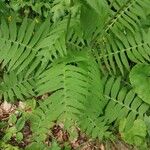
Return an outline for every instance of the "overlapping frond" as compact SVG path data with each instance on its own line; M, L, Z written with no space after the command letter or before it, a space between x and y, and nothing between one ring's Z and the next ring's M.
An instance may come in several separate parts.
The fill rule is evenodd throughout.
M35 110L33 117L33 126L34 140L38 141L38 140L42 141L46 138L46 134L51 126L56 119L58 123L59 122L63 122L66 129L69 129L70 127L75 125L75 122L78 122L80 127L88 133L88 134L93 136L93 138L97 138L97 137L101 139L109 136L109 132L107 132L108 127L103 120L103 118L100 118L99 115L102 114L102 109L104 108L103 101L103 90L102 83L100 77L101 75L97 64L91 56L88 56L81 61L76 59L68 62L69 63L63 63L55 65L50 68L39 77L40 78L38 84L40 85L37 91L40 95L46 92L51 92L52 94L48 99L41 103L40 107ZM76 65L71 64L76 62ZM44 129L41 132L40 128ZM38 129L37 127L38 124Z
M16 75L15 71L13 71L9 73L4 73L3 77L3 81L0 84L0 92L2 95L4 99L5 100L14 101L16 99L25 100L23 99L28 98L34 96L35 96L35 92L34 92L36 85L36 77L31 77L31 76L28 78L24 77L24 72L20 73L21 74Z
M59 58L57 57L62 57L66 55L67 53L65 42L65 38L66 34L65 34L67 29L66 22L67 24L67 20L64 20L57 23L58 24L53 24L50 29L47 37L46 37L42 40L39 42L37 46L39 50L37 56L41 56L43 57L43 61L50 61L48 60L53 61L55 59Z
M31 129L33 133L32 140L35 142L40 143L46 140L47 136L48 136L49 130L54 124L54 120L55 122L63 111L62 108L62 104L60 98L61 98L60 95L61 91L57 92L47 99L42 103L40 105L33 113L30 119L31 119Z
M85 42L83 38L83 32L81 26L81 25L78 19L71 19L70 26L69 30L68 28L67 41L66 40L68 49L75 51L79 50L79 51L83 49L84 49L85 45Z
M7 23L5 19L1 19L1 43L0 52L1 56L0 57L2 63L2 67L3 69L6 65L8 71L15 70L13 69L18 69L16 73L19 73L32 63L33 64L35 69L42 61L42 63L46 63L49 61L53 62L52 61L57 58L65 56L67 53L65 42L65 39L67 27L67 18L62 21L61 21L56 24L50 25L49 19L47 19L44 23L40 24L42 25L36 24L36 20L32 21L29 21L26 17L23 21L22 25L18 27L14 17L12 17L12 19ZM71 27L73 26L71 23Z
M33 120L31 118L32 124L32 130L34 135L36 135L32 138L36 141L44 141L46 137L46 135L49 129L54 121L57 120L57 122L63 122L66 128L68 128L73 125L73 124L76 119L76 115L80 113L79 109L80 110L83 106L84 100L85 100L85 96L88 91L86 89L87 83L88 85L86 74L86 70L83 69L77 65L77 66L72 65L73 61L72 62L64 63L59 63L54 66L50 68L45 72L39 76L39 80L38 84L40 85L37 89L37 91L40 95L47 92L51 92L53 94L46 100L34 111Z
M111 2L110 3L109 5L110 9L109 14L110 14L107 21L105 26L101 32L100 33L98 28L96 33L95 31L95 36L100 35L98 36L103 37L108 36L105 34L109 32L113 32L116 28L125 29L125 28L128 29L134 33L135 31L135 30L139 29L140 23L140 19L146 19L146 13L144 9L145 8L150 4L149 0L115 0Z
M108 71L112 74L116 74L118 69L123 74L124 74L124 70L130 70L130 62L138 63L141 62L145 63L150 61L150 42L149 38L150 32L141 31L143 32L137 31L134 35L129 31L127 31L125 35L123 32L119 31L120 32L116 32L117 39L113 38L110 35L108 36L106 41L104 41L103 45L101 48L100 61L101 59L102 64L104 64ZM117 64L117 68L116 66Z
M21 74L16 75L15 71L13 71L9 73L4 73L3 77L3 81L0 84L0 92L3 97L4 100L14 101L16 99L25 100L23 99L28 98L34 96L35 94L34 89L35 91L36 83L36 77L32 77L26 78L24 76L24 72L20 73Z
M103 29L106 21L108 17L108 14L109 10L107 6L107 2L102 0L96 1L98 0L89 1L91 0L84 0L80 3L83 4L80 6L82 6L80 18L82 28L84 36L84 37L88 42L89 44L92 40L94 35L97 30L98 28L99 30L99 32Z
M1 68L6 70L3 76L4 79L7 79L7 81L4 80L1 84L1 92L5 100L14 98L23 99L24 96L29 96L31 92L33 97L33 90L36 83L31 84L33 87L29 86L26 87L24 84L30 84L29 82L32 78L33 81L38 75L40 75L47 66L49 62L59 57L65 56L67 54L66 50L65 39L65 32L67 28L66 25L66 20L59 23L60 24L50 26L49 18L44 23L40 24L36 24L36 20L32 21L25 17L22 22L21 26L18 26L14 16L11 16L10 21L3 18L1 19L0 36L0 56Z
M0 60L2 63L2 68L7 67L8 72L9 71L19 68L17 72L18 73L22 71L24 69L31 63L35 60L35 56L38 50L37 47L36 48L38 42L42 39L43 39L43 33L45 29L49 27L49 22L48 20L39 26L37 27L40 29L36 30L35 27L36 29L36 21L30 21L26 18L24 18L24 19L21 26L19 28L15 19L15 16L11 16L10 19L11 20L6 21L6 20L2 18L1 21L1 25L0 32L1 30L0 37L0 45L1 43L0 50Z
M149 116L149 86L148 84L149 78L150 46L150 32L149 27L144 28L140 21L146 20L149 13L146 6L150 5L150 0L74 0L70 1L66 0L52 0L50 4L52 8L50 14L52 15L41 24L37 19L32 20L26 17L23 19L21 24L16 21L15 14L7 18L0 17L0 95L5 100L13 101L14 100L23 100L30 97L38 98L42 96L43 100L39 100L36 108L29 113L29 120L32 133L32 141L27 149L49 149L50 147L44 143L51 135L50 129L56 124L62 123L71 136L71 127L79 127L81 131L94 138L102 139L111 137L112 125L117 127L124 118L126 121L125 129L132 132L134 122L141 119L143 123ZM130 74L130 70L135 63L139 64L134 67ZM44 99L45 93L47 98Z
M104 94L105 100L105 104L106 104L104 112L104 118L105 122L111 123L115 121L119 122L121 119L126 118L128 123L127 128L129 128L132 126L135 119L139 118L143 119L144 117L144 115L149 108L149 105L143 102L136 94L133 90L134 89L129 88L126 84L122 82L120 77L116 79L113 77L112 77L104 79L108 82L105 82Z
M103 91L103 84L101 78L101 74L97 64L93 59L93 61L89 61L90 65L89 63L87 70L88 70L88 75L89 79L88 83L89 81L90 86L87 87L88 92L86 96L86 100L85 100L83 109L81 109L81 112L79 116L79 124L82 130L83 130L89 135L93 137L91 138L97 138L101 139L109 137L110 133L109 133L107 124L104 122L103 117L100 117L100 116L103 112L103 110L105 106L103 100L104 102Z
M121 1L115 0L110 4L112 9L111 11L110 19L108 16L108 21L106 22L105 27L101 30L97 29L94 36L95 36L94 39L97 39L98 47L101 51L100 52L99 50L101 63L105 65L110 74L116 74L119 70L123 75L125 70L130 70L130 60L133 62L142 62L149 61L149 43L148 38L147 38L149 33L145 33L144 31L141 31L141 24L140 20L142 19L146 19L147 17L145 10L146 6L150 4L150 1L144 0L145 1L139 0L140 1L135 0L131 0Z
M8 7L6 3L3 2L5 1L0 1L0 15L7 16L9 15L9 11Z

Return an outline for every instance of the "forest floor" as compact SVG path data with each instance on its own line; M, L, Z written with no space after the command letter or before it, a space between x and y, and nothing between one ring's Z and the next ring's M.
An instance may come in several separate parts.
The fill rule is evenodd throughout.
M55 124L51 130L52 135L48 137L48 138L45 142L47 143L45 144L51 145L52 139L53 138L57 139L56 140L62 148L63 149L64 145L68 144L70 148L71 147L72 150L80 149L78 150L135 150L134 148L130 146L119 140L115 141L116 142L108 141L102 144L100 141L91 139L87 137L84 133L81 132L79 128L77 128L77 135L75 139L71 140L70 140L68 132L64 130L63 125L64 124L58 124L60 125ZM7 123L10 115L14 113L16 113L18 107L20 107L22 109L24 109L24 104L23 102L19 102L16 104L12 104L5 102L1 102L0 105L0 122L2 122L2 121ZM27 122L21 132L23 133L23 140L19 143L14 139L16 138L11 138L10 142L8 143L14 146L18 146L20 148L25 148L30 142L30 138L32 134L31 130L30 129L30 123ZM2 138L5 133L5 129L1 128L0 131L0 138Z

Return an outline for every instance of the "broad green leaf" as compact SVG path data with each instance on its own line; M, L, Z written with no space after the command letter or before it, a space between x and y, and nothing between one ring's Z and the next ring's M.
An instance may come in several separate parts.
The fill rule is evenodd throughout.
M25 122L26 121L24 117L20 117L22 118L19 118L16 124L16 128L18 132L19 131L22 130L23 126L24 128Z
M120 132L123 139L130 144L135 144L137 146L141 146L139 145L145 144L145 141L144 140L147 134L145 122L143 120L139 119L135 120L133 125L130 129L126 130L125 129L127 122L126 118L124 121L123 119L121 123L120 121Z
M23 134L20 132L19 132L16 134L16 138L18 142L22 141L23 138Z
M150 104L150 65L146 64L138 64L134 67L133 68L130 73L130 81L135 91L142 100L147 103Z
M10 124L15 124L17 120L17 119L16 115L12 114L9 119L8 122Z

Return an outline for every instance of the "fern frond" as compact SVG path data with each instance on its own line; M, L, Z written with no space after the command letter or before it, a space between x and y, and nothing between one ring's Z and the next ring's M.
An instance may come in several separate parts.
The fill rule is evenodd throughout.
M145 31L134 33L134 37L133 34L129 31L127 31L126 34L120 31L116 32L116 33L118 37L117 38L110 38L114 36L110 36L106 38L108 39L102 43L101 50L100 58L103 64L105 64L106 67L108 71L112 74L116 74L118 68L123 75L125 69L129 71L130 69L130 65L129 67L130 62L128 61L131 61L137 63L141 62L145 63L150 61L150 51L149 53L150 45L149 47L150 42L149 38L150 32L149 30L147 33ZM117 68L116 66L117 64Z
M42 103L40 105L33 113L30 119L31 121L31 129L33 133L33 137L32 138L34 142L41 142L45 141L47 137L49 132L48 132L50 128L54 125L54 121L58 119L58 117L62 114L63 110L62 109L61 97L60 90L52 95Z
M66 44L68 44L65 42L72 43L75 45L79 44L80 40L83 44L83 41L76 36L75 32L71 33L71 30L73 30L77 29L77 25L79 25L76 19L72 19L70 23L69 29L68 29L67 28L67 25L68 19L64 19L61 21L57 22L57 24L54 23L50 28L50 31L47 37L40 41L37 47L39 49L40 49L37 55L43 57L43 61L45 60L49 61L50 60L52 62L58 58L66 56L70 50L68 48ZM70 30L69 31L69 35L66 40L66 38L67 30ZM73 39L76 38L78 39Z
M80 22L79 23L78 19L71 19L70 24L70 28L68 29L67 42L67 48L71 50L74 50L75 51L84 49L85 45L85 42L83 38L83 30L82 30Z
M80 128L93 138L100 138L98 139L108 138L110 135L106 122L104 122L103 117L100 117L100 116L103 112L103 110L105 106L103 100L104 99L103 94L103 84L101 78L101 74L98 66L96 62L92 61L89 61L90 64L88 66L88 72L87 76L89 77L89 81L88 81L90 85L87 88L88 94L87 92L86 98L83 109L81 109L81 112L79 116L79 124Z
M139 118L143 119L144 116L146 112L149 108L149 105L148 105L141 100L135 93L133 90L126 85L122 86L121 78L120 77L116 79L113 77L105 79L108 81L105 84L105 88L104 93L105 101L104 101L106 105L105 108L105 114L104 112L105 120L106 122L111 123L115 121L119 122L122 118L126 118L128 123L127 127L130 128L132 125L135 119Z
M82 1L81 2L82 5L81 10L81 15L80 19L81 21L81 25L83 29L84 36L88 42L89 44L92 40L92 38L94 34L98 27L100 31L101 30L104 28L104 25L108 16L109 8L108 10L107 4L106 2L102 0L97 0L99 1L95 0L92 1L88 0L84 0ZM90 18L90 22L89 20Z
M9 15L9 11L8 6L5 2L4 4L4 1L0 1L0 15L7 16L8 18Z
M17 99L24 100L25 97L28 98L35 95L34 88L35 90L36 82L36 77L25 78L24 76L24 72L21 73L16 76L16 75L15 71L13 71L9 73L4 73L3 77L3 81L0 84L0 92L2 95L4 99L4 100L8 100L13 101L17 98Z
M101 31L101 35L98 28L94 36L100 35L100 37L105 37L106 33L112 31L114 27L115 28L122 28L124 27L134 32L133 28L134 29L139 29L140 22L138 17L142 18L146 18L146 14L143 9L147 7L145 6L150 4L149 0L144 0L144 2L141 0L114 0L110 5L110 17L108 17L108 21L106 23L105 28ZM114 9L111 9L112 8Z
M66 21L68 20L64 20L62 21L61 21L55 25L55 24L52 25L50 29L50 31L47 37L42 40L38 43L37 48L40 49L40 50L37 55L37 56L41 56L45 58L42 58L48 60L53 61L55 59L59 58L57 57L62 57L68 54L67 53L65 42L65 33L67 28L66 25Z
M86 85L86 71L83 69L72 65L62 64L58 64L60 65L55 65L55 67L53 67L46 72L41 75L40 78L41 78L38 83L40 85L38 89L37 87L38 94L42 94L49 91L54 91L58 90L62 91L60 92L62 99L61 101L63 102L64 101L64 109L67 109L66 107L68 107L68 111L71 110L72 112L74 108L73 109L72 105L75 107L76 106L80 107L82 100L84 97L84 93L86 93L86 89L85 91ZM80 99L77 98L79 97ZM63 110L63 105L62 108Z
M3 69L6 65L8 71L11 71L17 68L19 68L17 72L18 73L19 73L23 70L31 63L33 63L34 60L37 52L39 49L36 48L37 43L43 38L43 33L46 27L47 29L49 25L49 21L48 20L44 22L44 23L40 25L39 30L35 31L35 24L36 26L35 20L30 22L29 21L27 18L24 18L24 19L21 26L18 28L16 21L14 16L12 16L10 21L7 23L5 19L2 19L1 22L1 26L0 41L1 45L0 50L0 60L2 63L2 67Z
M86 89L87 84L88 84L86 76L86 70L83 69L77 65L77 66L72 65L73 61L71 62L66 63L65 62L56 64L43 73L39 76L39 81L37 87L38 87L36 91L41 95L44 93L49 92L54 93L46 100L35 110L34 115L31 120L32 124L32 130L34 135L33 138L36 141L44 141L46 137L46 134L51 126L56 119L57 121L58 122L63 122L66 128L69 129L73 124L73 122L77 120L76 114L79 114L79 110L83 107L84 99L85 101L85 96L88 91ZM75 61L78 65L78 60L77 63L74 59L74 63ZM38 124L38 129L37 127Z
M93 48L94 47L101 50L102 51L99 51L101 59L101 63L105 65L110 74L115 74L119 71L124 75L125 70L130 70L129 63L129 59L134 62L144 62L149 61L149 53L147 49L149 48L147 41L148 41L146 37L144 36L148 33L144 33L141 29L141 25L140 21L141 19L145 19L147 15L146 14L144 10L145 10L146 6L145 4L150 4L150 2L146 0L143 2L142 0L136 1L138 0L132 0L120 1L116 0L112 2L111 8L113 8L114 13L110 13L113 15L109 17L108 16L108 21L106 22L105 27L101 30L102 29L97 29L93 38L95 41L97 38L97 43L98 45L93 44Z
M35 135L33 138L37 140L43 141L46 137L46 133L47 133L49 129L51 124L56 120L59 122L63 122L65 127L69 131L70 126L74 126L75 122L78 122L82 129L84 129L87 133L91 135L95 138L98 137L101 139L109 136L109 132L106 132L108 128L103 119L98 116L102 113L104 106L102 102L103 98L102 93L103 92L102 83L100 77L101 75L98 67L96 62L92 57L87 55L87 59L85 56L86 53L84 53L84 59L78 59L76 58L66 63L63 60L63 63L58 63L51 67L45 72L39 76L39 81L37 87L37 92L41 95L44 93L49 92L53 93L48 99L41 103L40 107L35 110L35 116L31 120L33 123L33 130L32 130ZM37 124L39 129L37 130ZM72 65L74 63L77 65Z

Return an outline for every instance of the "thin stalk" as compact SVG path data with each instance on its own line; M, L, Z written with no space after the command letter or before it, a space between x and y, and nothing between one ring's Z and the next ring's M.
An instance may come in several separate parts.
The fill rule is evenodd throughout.
M67 25L66 35L65 40L65 41L67 45L67 41L69 30L69 28L71 20L71 8L69 11L69 15ZM73 0L70 0L70 8L74 5Z

